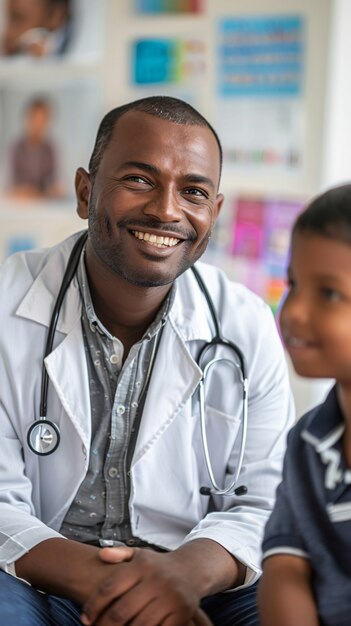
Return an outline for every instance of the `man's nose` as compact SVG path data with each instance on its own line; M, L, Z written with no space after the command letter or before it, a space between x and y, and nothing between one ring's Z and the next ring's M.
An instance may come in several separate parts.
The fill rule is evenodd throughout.
M146 205L143 210L144 214L152 217L161 222L179 222L182 218L182 210L179 204L179 200L177 192L169 187L163 189L159 189L153 196Z

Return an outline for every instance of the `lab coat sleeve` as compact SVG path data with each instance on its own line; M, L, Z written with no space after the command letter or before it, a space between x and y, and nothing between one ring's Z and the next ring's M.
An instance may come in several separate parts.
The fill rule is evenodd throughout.
M1 447L0 470L0 517L2 521L0 533L0 569L7 571L7 565L21 557L33 547L40 542L50 538L63 536L44 524L36 517L31 498L32 485L25 475L21 445L7 416L3 405L0 400L0 438L2 443Z
M243 350L247 363L249 387L248 431L243 464L237 486L243 485L247 486L247 494L240 496L214 496L209 504L209 512L189 533L185 541L203 538L212 539L220 544L248 568L245 584L252 584L261 574L261 545L264 528L274 505L276 489L280 481L287 433L294 422L295 415L285 357L274 319L269 308L261 303L257 322L249 324L243 319L242 336L246 334L251 333ZM240 445L240 434L236 440L228 467L227 484L231 481Z

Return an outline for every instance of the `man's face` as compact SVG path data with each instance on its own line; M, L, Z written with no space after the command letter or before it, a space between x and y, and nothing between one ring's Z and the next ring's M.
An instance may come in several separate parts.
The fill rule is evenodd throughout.
M89 194L89 202L82 201L77 190L79 215L84 218L89 217L89 233L90 243L99 262L130 283L142 286L166 285L192 265L205 251L213 225L218 215L223 199L217 192L220 170L218 145L211 131L205 127L176 124L138 111L130 111L120 118L102 158L94 183L88 182L85 197Z

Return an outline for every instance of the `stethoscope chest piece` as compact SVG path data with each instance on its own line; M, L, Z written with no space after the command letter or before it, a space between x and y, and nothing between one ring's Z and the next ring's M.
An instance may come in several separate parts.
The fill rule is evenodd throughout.
M33 452L40 456L48 455L54 452L58 447L60 439L60 432L58 426L49 420L44 419L40 419L32 423L27 432L27 439L28 445L32 452Z

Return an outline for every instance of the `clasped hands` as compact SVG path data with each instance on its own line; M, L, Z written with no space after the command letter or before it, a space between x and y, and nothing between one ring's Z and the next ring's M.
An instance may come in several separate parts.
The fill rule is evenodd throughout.
M192 586L191 573L184 577L185 571L178 559L174 559L172 552L160 553L147 549L130 548L122 546L114 548L102 548L99 552L100 559L110 566L106 570L106 577L97 586L83 607L81 618L83 624L87 626L212 626L210 620L199 607L200 597Z

